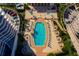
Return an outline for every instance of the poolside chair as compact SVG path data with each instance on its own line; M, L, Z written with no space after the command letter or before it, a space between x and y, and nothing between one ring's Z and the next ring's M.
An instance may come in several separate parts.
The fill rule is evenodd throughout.
M52 48L51 45L51 43L48 43L48 47L51 48Z

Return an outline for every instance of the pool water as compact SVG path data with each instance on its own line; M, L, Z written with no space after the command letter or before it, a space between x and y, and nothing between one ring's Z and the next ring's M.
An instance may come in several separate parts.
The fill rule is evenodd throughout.
M44 46L46 38L46 31L45 26L43 22L37 22L35 26L34 33L34 42L36 46Z

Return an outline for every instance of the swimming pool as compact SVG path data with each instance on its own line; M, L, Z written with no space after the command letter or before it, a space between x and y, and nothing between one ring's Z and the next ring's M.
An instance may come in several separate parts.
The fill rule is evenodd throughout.
M46 38L46 31L45 26L43 22L37 22L35 26L34 33L34 42L36 46L44 46Z

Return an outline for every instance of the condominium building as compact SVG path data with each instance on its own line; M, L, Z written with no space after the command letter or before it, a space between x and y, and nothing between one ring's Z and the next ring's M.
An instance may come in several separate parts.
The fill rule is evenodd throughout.
M9 56L9 55L15 55L16 47L17 47L17 39L18 39L17 34L18 34L19 24L18 25L15 25L17 23L11 20L15 20L13 17L14 17L7 13L7 11L9 12L12 12L8 10L5 11L0 8L0 55L8 55ZM20 22L18 21L18 23ZM14 22L14 23L11 22ZM16 20L17 20L17 19ZM19 19L18 19L19 20ZM14 23L15 23L15 24Z

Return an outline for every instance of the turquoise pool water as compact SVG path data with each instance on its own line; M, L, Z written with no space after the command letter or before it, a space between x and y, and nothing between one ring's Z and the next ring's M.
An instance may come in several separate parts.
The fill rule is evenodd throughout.
M45 26L43 22L37 22L35 26L34 33L34 41L36 46L44 46L46 38L46 31Z

